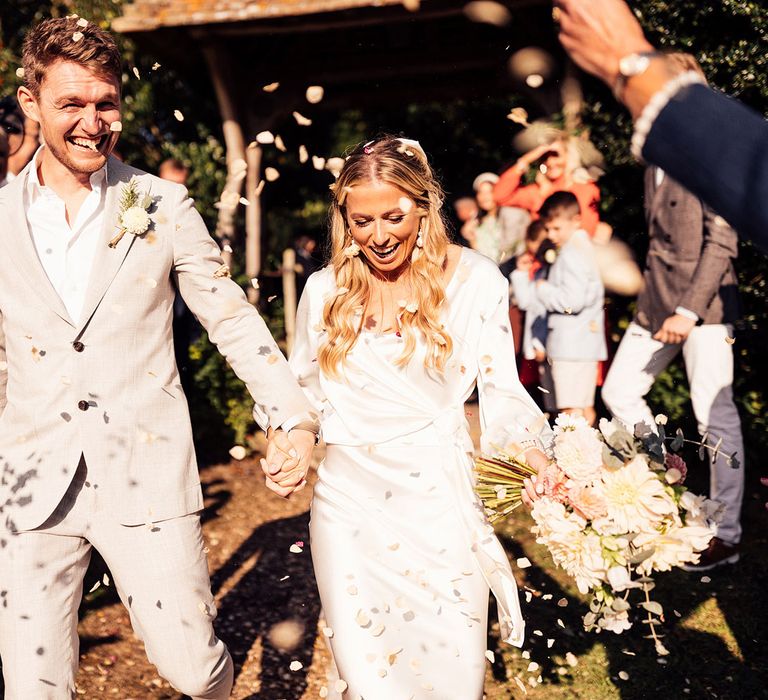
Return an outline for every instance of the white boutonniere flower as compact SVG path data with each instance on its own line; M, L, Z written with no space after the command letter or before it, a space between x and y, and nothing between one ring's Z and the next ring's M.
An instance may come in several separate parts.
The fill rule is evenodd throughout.
M138 183L133 177L124 187L120 197L119 210L117 224L119 231L109 242L109 247L114 249L126 233L136 236L143 236L153 225L153 221L149 214L149 210L153 204L153 198L147 193L141 193L138 188Z

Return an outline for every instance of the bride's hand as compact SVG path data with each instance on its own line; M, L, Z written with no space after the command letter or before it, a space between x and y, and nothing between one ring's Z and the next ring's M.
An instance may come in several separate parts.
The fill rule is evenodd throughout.
M521 495L523 503L529 508L533 508L533 503L543 495L544 489L542 484L538 483L537 476L535 475L524 480ZM531 448L525 452L525 458L528 465L539 471L548 466L551 460L542 451L537 448Z

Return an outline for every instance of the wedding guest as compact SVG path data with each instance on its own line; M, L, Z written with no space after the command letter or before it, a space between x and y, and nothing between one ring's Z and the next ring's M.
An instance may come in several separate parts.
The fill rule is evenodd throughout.
M38 123L24 115L15 96L8 96L0 100L0 127L4 128L7 134L9 143L9 154L7 178L9 182L16 177L31 159L40 144Z
M733 397L734 358L732 345L733 325L739 314L738 281L733 263L738 253L738 236L726 221L656 166L647 166L645 180L645 207L650 241L644 276L645 286L638 299L635 316L623 337L602 390L602 398L610 412L630 428L641 422L655 428L653 415L644 398L651 389L656 378L681 351L684 357L693 409L702 435L707 435L713 444L723 438L718 456L710 455L710 497L724 505L724 513L717 532L697 565L688 565L689 570L704 571L739 560L738 544L741 536L740 513L744 487L744 468L733 469L726 458L734 454L743 465L744 451L740 419ZM693 56L675 53L671 58L679 63L682 70L701 71Z
M559 23L561 43L575 62L613 88L616 96L629 110L635 120L632 150L635 156L658 166L719 213L743 236L751 239L764 250L768 252L768 126L762 116L737 101L707 87L695 70L682 74L668 56L655 50L624 0L555 0L555 17Z
M531 392L552 385L550 369L546 359L547 317L546 308L533 296L525 297L525 306L521 305L521 309L525 312L525 319L522 344L523 350L523 359L520 370L521 383ZM546 279L551 263L547 258L547 251L551 251L551 260L555 257L555 250L548 238L544 222L539 219L530 223L526 233L526 251L520 259L520 269L527 269L528 279L535 282L540 279ZM545 410L551 413L555 411L554 396L549 389L542 392Z
M475 197L462 197L454 201L453 207L457 218L460 224L460 233L470 247L471 246L475 231L474 221L480 214Z
M203 500L186 399L181 387L172 347L171 308L177 287L254 397L256 419L270 434L267 471L281 472L310 460L316 429L311 408L265 324L229 273L186 189L119 162L110 155L120 134L122 61L115 39L97 25L74 17L45 19L28 32L23 43L24 82L17 95L27 118L39 124L44 143L18 177L0 191L0 452L4 464L0 488L0 643L6 700L76 698L75 680L78 663L78 609L92 548L103 556L135 632L159 673L181 692L202 700L224 700L231 695L234 667L225 645L214 633L215 610L200 522ZM299 483L281 475L280 494Z
M494 188L494 198L500 206L518 207L524 209L536 219L545 200L552 194L558 191L570 191L577 197L582 215L582 227L592 237L598 231L600 190L594 181L575 182L568 168L566 140L560 139L536 147L520 157L514 165L503 172ZM538 163L535 181L527 185L523 185L523 177L535 163Z
M297 239L294 245L297 266L296 271L296 289L297 298L300 298L308 278L315 272L323 266L317 255L317 241L313 238L307 235L301 235Z
M168 158L161 162L158 171L158 176L162 179L186 186L189 175L189 167L182 161L176 158Z
M545 201L539 213L549 238L557 247L558 253L546 280L530 281L528 271L532 263L524 257L520 259L517 270L512 273L513 288L520 304L529 307L535 303L547 310L547 328L546 354L550 367L551 385L544 388L554 392L554 402L558 411L582 416L592 425L595 420L594 400L599 361L607 358L604 330L604 291L589 235L582 229L579 204L575 195L569 192L556 192Z
M331 264L309 279L298 309L297 335L290 365L321 415L322 431L328 454L319 470L311 514L312 556L335 663L349 697L478 700L483 696L489 587L497 598L503 639L519 646L524 640L524 627L515 583L507 556L488 523L472 487L472 448L463 405L477 383L483 446L506 445L538 465L547 458L538 450L550 441L547 423L517 378L508 315L508 283L491 260L467 248L450 244L441 213L444 195L418 142L385 136L355 148L346 160L334 188L331 209Z
M525 231L531 217L525 210L518 207L499 207L494 198L494 186L500 178L494 173L486 172L477 176L472 184L479 213L478 217L467 223L465 227L472 227L474 231L470 234L472 242L471 246L500 265L523 252Z

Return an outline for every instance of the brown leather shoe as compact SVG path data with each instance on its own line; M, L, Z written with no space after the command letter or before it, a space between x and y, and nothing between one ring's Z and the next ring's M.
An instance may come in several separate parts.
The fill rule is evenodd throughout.
M718 537L713 537L709 544L708 548L700 553L700 559L698 564L687 564L680 566L685 570L691 572L706 572L719 566L736 563L739 559L739 546L726 543Z

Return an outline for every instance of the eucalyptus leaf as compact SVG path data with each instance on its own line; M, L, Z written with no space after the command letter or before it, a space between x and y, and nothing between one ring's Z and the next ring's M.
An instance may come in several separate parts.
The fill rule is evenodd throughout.
M660 617L663 616L663 608L659 602L653 601L641 601L638 605L646 610L651 613Z

